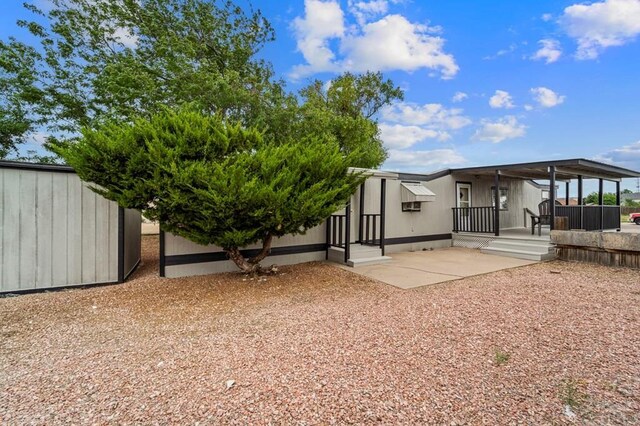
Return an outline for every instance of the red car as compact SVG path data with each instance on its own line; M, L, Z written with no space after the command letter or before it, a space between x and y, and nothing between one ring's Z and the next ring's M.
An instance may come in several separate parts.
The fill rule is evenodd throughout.
M640 213L631 213L629 216L629 222L633 222L637 225L640 225Z

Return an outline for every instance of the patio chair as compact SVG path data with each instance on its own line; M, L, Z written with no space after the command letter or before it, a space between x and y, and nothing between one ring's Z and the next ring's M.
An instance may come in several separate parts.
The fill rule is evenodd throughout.
M534 235L535 227L538 226L538 235L541 236L541 229L542 225L551 225L551 201L548 199L543 201L538 205L539 215L536 215L529 211L531 216L532 228L531 234ZM559 201L555 201L556 206L562 205Z

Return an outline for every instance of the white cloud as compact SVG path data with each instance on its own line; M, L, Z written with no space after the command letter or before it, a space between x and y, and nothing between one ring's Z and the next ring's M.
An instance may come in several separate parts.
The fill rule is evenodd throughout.
M465 158L454 150L450 149L423 150L413 151L404 151L391 149L389 152L389 157L385 165L393 168L397 167L406 170L411 169L424 171L428 169L433 169L435 165L439 168L446 166L458 165L466 162Z
M317 72L328 71L333 71L337 69L333 61L335 56L328 43L330 38L343 36L345 31L343 13L339 3L334 1L305 0L305 18L296 17L293 23L295 29L298 49L309 64L300 68L299 73L304 73L304 69L313 69Z
M475 132L473 139L488 141L494 143L498 143L508 139L518 138L524 136L526 132L526 126L518 122L516 116L506 116L495 121L484 120L480 129Z
M443 51L445 39L435 35L441 29L423 24L411 22L401 15L389 14L373 22L365 22L371 17L384 12L387 3L374 1L351 3L350 12L358 22L347 29L345 22L345 14L337 1L305 0L305 16L296 18L293 23L298 49L304 57L307 63L295 66L290 74L292 78L296 79L320 72L336 72L347 71L360 72L369 70L376 71L402 70L410 72L425 68L432 70L440 74L443 79L452 78L458 71L458 67L453 56ZM337 50L329 43L336 40Z
M380 123L381 137L387 147L394 148L407 148L427 139L436 139L443 142L451 138L450 131L459 129L473 123L470 119L463 115L463 110L456 108L447 108L440 104L428 104L420 105L400 102L388 107L383 108L380 114L383 121Z
M553 15L550 13L546 13L542 15L541 18L543 21L547 22L553 19Z
M448 133L431 129L426 129L418 126L381 123L379 126L381 132L380 136L386 147L396 149L408 148L419 142L429 139L434 139L445 140L451 137Z
M546 108L550 108L554 107L563 103L566 97L558 94L552 90L544 87L537 87L530 90L532 94L535 101L542 107Z
M468 94L459 91L457 92L456 92L452 98L452 102L460 102L467 98L468 98Z
M491 97L489 101L489 105L493 108L513 108L514 106L511 95L507 92L502 90L496 90L495 94Z
M381 114L383 120L409 125L426 126L436 129L442 130L447 129L456 130L471 124L471 120L462 114L464 110L457 108L453 108L449 109L440 104L435 103L419 105L408 103L398 103L382 109Z
M525 110L527 111L531 111L535 108L533 106L529 104L525 104L524 107Z
M356 1L349 0L348 3L349 10L354 16L359 25L361 26L371 19L380 15L387 13L388 9L388 1L384 0Z
M491 55L483 57L483 60L491 60L496 59L500 57L514 52L518 47L517 43L512 43L508 48L499 50L495 55Z
M537 52L533 55L531 57L532 60L544 60L548 64L555 62L559 59L562 54L560 43L556 40L552 39L543 39L538 42L541 46Z
M640 170L640 141L614 149L599 155L594 158L594 160L614 164L622 167L626 167L635 170Z
M600 2L575 4L565 8L564 12L559 21L569 36L575 39L578 44L576 59L596 59L607 47L620 46L633 41L640 32L640 0L606 0Z

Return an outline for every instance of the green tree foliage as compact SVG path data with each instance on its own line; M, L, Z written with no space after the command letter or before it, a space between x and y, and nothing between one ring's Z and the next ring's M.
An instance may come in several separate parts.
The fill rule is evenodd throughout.
M591 204L598 205L599 203L598 192L592 192L584 198L584 204ZM603 201L604 205L616 205L616 195L613 193L603 193Z
M315 135L275 142L263 132L237 124L230 124L219 116L204 115L191 109L182 108L176 111L163 110L146 118L139 118L128 124L110 121L95 129L84 129L78 142L60 144L54 148L76 171L83 180L96 184L95 191L124 207L143 210L148 218L160 221L163 229L201 244L214 244L223 248L240 269L246 272L260 271L260 262L269 252L273 238L289 234L300 234L317 225L342 206L362 181L363 176L349 172L348 167L359 152L344 155L335 139ZM246 260L239 249L258 242L262 242L262 248L256 256Z
M381 108L403 98L402 89L394 86L391 80L385 80L381 73L368 72L362 75L346 73L332 80L328 88L319 80L314 81L300 92L303 102L301 109L301 128L303 132L311 132L336 138L344 152L348 154L357 150L363 153L352 166L367 168L376 168L386 160L386 152L380 139L378 126L374 118Z
M34 5L24 5L34 13L34 20L17 22L39 40L39 46L31 47L13 38L0 42L0 88L11 87L11 99L2 103L0 122L18 123L19 128L13 129L5 124L0 130L3 144L6 140L5 133L10 135L12 144L26 130L36 126L57 135L76 135L81 127L108 120L129 121L133 116L153 114L162 106L177 106L187 102L196 103L202 111L237 121L246 125L270 126L275 129L288 129L281 124L289 119L287 105L295 104L295 98L286 93L281 82L274 80L271 65L255 58L255 53L275 37L272 27L258 11L248 14L230 1L222 3L205 0L50 0L50 10L45 12ZM30 120L12 120L26 111Z

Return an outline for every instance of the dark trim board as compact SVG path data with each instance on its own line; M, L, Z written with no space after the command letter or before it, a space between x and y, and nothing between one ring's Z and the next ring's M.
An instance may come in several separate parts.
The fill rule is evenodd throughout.
M59 172L66 173L75 173L74 169L70 166L54 164L45 164L22 162L18 161L4 160L0 160L0 168L17 169L39 171Z
M448 169L440 171L429 174L405 173L398 173L398 179L403 180L415 181L426 182L434 180L451 174L453 170Z
M159 277L166 277L165 271L166 261L167 256L165 254L165 232L162 230L160 230L159 235Z
M227 254L223 251L199 253L177 255L161 256L161 266L160 275L164 276L166 266L173 266L223 261L228 260ZM327 247L325 243L318 243L316 244L300 245L277 247L272 248L270 256L288 255L317 252L321 252L325 251ZM448 240L452 239L452 233L446 234L437 234L389 238L385 238L385 245L393 245ZM245 257L249 257L258 253L259 249L250 249L241 251Z
M215 262L228 260L227 252L222 251L217 252L199 253L190 254L174 255L165 256L165 266L172 266L189 264ZM270 256L286 255L307 253L316 252L324 252L326 249L326 243L320 243L316 244L300 245L291 246L275 247L271 249ZM240 251L246 257L250 257L259 253L260 249L249 249Z
M423 242L450 240L453 238L451 232L446 234L439 234L423 235L403 237L385 238L385 245L392 245L407 244Z

